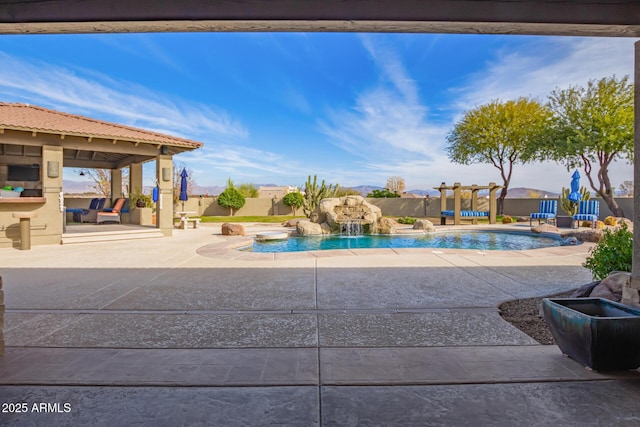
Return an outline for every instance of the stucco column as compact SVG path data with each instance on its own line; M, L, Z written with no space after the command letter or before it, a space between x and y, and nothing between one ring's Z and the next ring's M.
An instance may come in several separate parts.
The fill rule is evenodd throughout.
M156 213L156 227L166 236L171 236L174 227L173 220L173 177L174 177L172 156L168 155L159 155L156 159L156 170L159 192Z
M41 167L42 185L43 196L46 200L45 206L38 210L38 216L41 218L47 218L47 228L46 233L52 236L56 236L55 240L59 241L63 232L63 213L60 209L60 194L62 191L62 182L63 150L61 146L42 146L42 163Z
M122 190L122 169L113 169L110 171L111 175L111 198L112 202L119 198L123 197Z
M633 247L632 272L631 283L623 288L622 303L640 306L640 154L640 51L640 42L635 42L634 91L634 176L634 215L633 226L634 224L633 238L634 242Z
M142 163L133 163L128 167L130 167L129 176L129 185L130 193L143 193L143 180Z

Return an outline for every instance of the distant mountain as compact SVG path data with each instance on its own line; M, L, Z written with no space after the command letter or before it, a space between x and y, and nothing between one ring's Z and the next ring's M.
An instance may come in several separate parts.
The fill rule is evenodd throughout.
M223 192L226 187L222 186L201 186L194 184L191 192L195 195L201 195L216 196Z
M360 186L351 187L347 187L353 190L357 191L364 197L365 197L374 190L381 190L384 188L383 187L368 185L358 185Z
M517 188L508 188L507 198L529 198L533 197L542 198L556 198L561 195L558 193L550 192L543 190L528 188L517 187Z
M423 190L416 189L412 190L409 190L405 192L423 196L428 195L431 197L435 197L433 196L439 197L440 193L439 191L435 190Z
M63 192L66 194L92 194L96 192L93 187L93 183L86 182L82 182L67 180L63 180Z

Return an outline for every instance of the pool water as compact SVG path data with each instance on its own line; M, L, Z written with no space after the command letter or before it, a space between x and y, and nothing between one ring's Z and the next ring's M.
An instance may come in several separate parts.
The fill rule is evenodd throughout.
M243 249L255 252L290 252L320 250L374 248L448 248L490 250L523 250L557 246L565 244L561 237L545 236L526 233L487 231L462 231L460 232L442 232L417 235L369 235L354 237L336 236L314 237L291 237L287 240L262 242L254 242L253 246Z

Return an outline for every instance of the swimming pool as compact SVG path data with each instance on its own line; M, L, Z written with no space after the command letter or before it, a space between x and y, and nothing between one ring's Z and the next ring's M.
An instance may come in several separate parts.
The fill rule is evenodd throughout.
M334 235L322 237L290 237L289 239L280 241L254 242L253 246L242 249L255 252L291 252L340 249L383 248L448 248L490 250L523 250L557 246L561 246L565 243L560 236L540 235L527 233L479 230L481 231L460 231L442 232L414 235L367 235L355 237L347 237Z

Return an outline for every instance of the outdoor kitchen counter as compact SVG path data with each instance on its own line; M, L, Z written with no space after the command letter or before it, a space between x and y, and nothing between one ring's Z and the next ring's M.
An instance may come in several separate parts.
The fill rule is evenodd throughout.
M0 197L0 204L42 204L46 203L46 197L26 197L8 198L4 198Z

